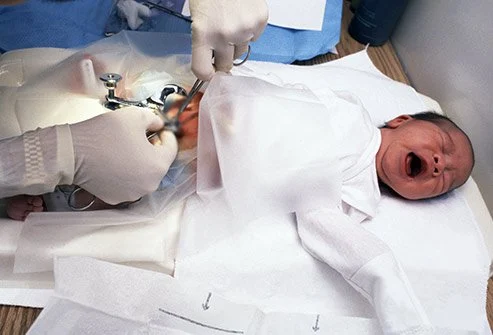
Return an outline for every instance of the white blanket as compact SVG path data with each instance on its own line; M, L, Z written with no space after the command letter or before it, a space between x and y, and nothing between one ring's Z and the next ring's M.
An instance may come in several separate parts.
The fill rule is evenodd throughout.
M334 272L312 258L300 247L292 217L282 215L261 219L241 225L227 225L225 221L208 222L201 225L193 225L194 216L190 216L183 232L176 271L178 278L196 278L235 302L251 303L266 311L284 311L321 314L326 313L349 318L374 317L373 309ZM379 218L364 225L389 244L402 263L433 324L440 327L468 330L478 333L485 333L487 328L484 306L489 261L478 226L459 190L448 196L427 202L408 203L386 196L381 203ZM362 52L328 64L310 67L299 67L250 62L236 69L237 74L254 76L276 83L308 86L315 94L326 87L336 90L347 90L359 96L377 125L398 114L418 112L424 109L424 105L414 90L405 85L396 83L380 74L370 62L366 53ZM36 236L27 233L38 224L32 221L22 233L15 222L0 226L3 250L2 257L2 286L11 288L30 287L49 287L53 282L49 272L42 274L12 274L13 259L19 236L23 242L30 235L29 242L36 244ZM25 109L22 116L13 108L18 115L7 120L21 121L22 127L6 126L2 129L19 132L34 127ZM9 81L3 77L6 83L2 90L2 106L9 103L16 85L21 85L24 78ZM44 304L35 299L35 291L27 291L27 300L16 300L16 295L0 295L1 302L28 304ZM202 205L194 196L187 201L186 211L197 216ZM103 211L91 218L103 227L112 212ZM115 243L119 236L105 236L107 246ZM205 230L214 231L222 232L209 241ZM166 214L156 210L159 225L165 221ZM85 247L80 250L70 250L72 254L86 254ZM126 259L109 258L115 261L130 261L133 256L129 253ZM227 257L232 249L236 252L235 259ZM73 241L72 237L58 242L64 244ZM67 223L76 223L66 216ZM132 225L126 225L131 235ZM58 224L54 221L50 221L54 228ZM42 72L32 70L35 76ZM45 257L43 269L47 266ZM13 68L20 65L14 62Z
M259 219L246 225L240 230L198 254L178 258L175 274L177 278L200 278L201 283L209 285L213 291L234 302L253 304L266 312L279 311L283 312L325 314L359 318L372 318L376 316L368 302L348 285L339 274L311 257L301 247L293 217L288 214ZM433 324L438 327L475 331L479 334L488 329L485 311L485 288L488 277L488 262L482 237L470 212L460 192L454 192L447 197L418 203L411 203L384 196L378 217L364 225L388 244L401 262L419 299ZM197 215L195 221L191 221L193 235L207 239L207 232L215 227L214 220L210 221L204 216ZM192 241L184 231L181 251L203 246L191 245ZM200 213L200 202L189 202L190 212Z
M197 199L187 203L188 220L183 228L175 275L179 279L195 276L231 301L258 305L265 311L327 313L355 317L376 317L373 309L346 284L338 274L308 256L301 247L292 215L284 215L265 217L246 224L229 213L220 203L204 205ZM484 311L484 289L488 276L488 257L482 238L474 218L460 192L456 191L437 199L419 202L406 202L384 194L377 218L364 225L390 245L410 277L411 283L431 320L435 326L475 331L481 333L488 329ZM422 112L425 106L414 90L408 86L394 82L380 74L369 61L367 54L363 52L323 66L305 68L254 63L236 71L237 74L253 76L284 86L308 87L320 96L325 93L324 88L329 87L357 93L377 125L400 114ZM221 135L221 125L218 121L209 128ZM274 92L260 92L254 97L259 101ZM360 82L364 87L351 88L351 83ZM290 191L281 188L277 191L282 194ZM243 106L230 106L230 108L242 110ZM228 104L235 104L235 99L228 99ZM460 296L462 304L453 303ZM430 234L435 237L423 242ZM248 137L240 137L240 141L247 141ZM216 146L223 140L216 138Z

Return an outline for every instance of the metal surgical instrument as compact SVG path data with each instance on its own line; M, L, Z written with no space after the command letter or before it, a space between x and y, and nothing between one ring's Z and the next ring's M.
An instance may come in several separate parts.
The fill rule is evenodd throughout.
M179 118L193 99L203 86L205 81L197 79L188 93L180 86L173 84L168 84L164 86L158 99L150 97L142 101L137 101L127 100L120 97L116 96L115 91L119 82L123 77L116 73L103 73L100 77L108 91L104 105L107 109L115 110L127 106L133 106L147 108L151 108L157 114L163 118L164 122L164 130L172 131L175 135L179 135L181 130L181 124L190 119L180 121ZM170 117L165 109L166 99L174 94L186 97L175 115ZM232 65L239 66L245 63L249 57L252 50L249 44L245 58L238 62ZM146 138L150 139L158 134L154 132L148 132Z
M177 126L176 132L180 131L179 130L179 117L187 107L193 99L195 95L199 92L205 81L198 79L196 79L196 80L190 91L187 96L183 103L180 107L177 114L176 115L173 119L173 124ZM234 66L239 66L245 63L248 59L250 55L251 51L251 48L249 44L247 54L244 59L237 63L233 63ZM165 127L166 129L166 124Z
M104 106L109 109L114 110L127 106L133 106L153 109L155 113L163 118L165 125L165 129L177 133L179 129L178 117L174 117L170 118L167 114L168 111L165 110L166 101L168 97L174 94L180 95L186 97L189 95L181 86L174 84L168 84L164 86L158 99L151 97L142 101L137 101L127 100L120 97L116 96L115 92L118 83L122 78L119 74L113 73L106 73L100 76L100 80L103 81L104 85L108 90L108 92ZM155 134L148 134L148 138L152 137Z

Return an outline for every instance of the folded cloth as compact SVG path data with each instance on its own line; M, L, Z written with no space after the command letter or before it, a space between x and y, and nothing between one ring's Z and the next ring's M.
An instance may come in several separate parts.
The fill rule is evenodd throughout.
M218 190L223 190L227 201L236 215L246 220L273 213L286 213L338 204L340 200L341 178L338 161L337 140L331 128L331 119L335 115L310 91L287 87L280 87L255 78L217 75L211 81L201 102L200 113L198 156L198 193L205 199L214 198ZM345 106L345 100L332 95L333 109L341 105ZM216 183L218 175L220 173L220 182Z

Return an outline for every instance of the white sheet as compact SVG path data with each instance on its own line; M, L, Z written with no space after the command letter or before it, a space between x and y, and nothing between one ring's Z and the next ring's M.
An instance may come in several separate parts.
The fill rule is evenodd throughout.
M57 259L55 264L56 282L56 295L45 308L30 330L28 334L98 334L105 333L158 334L215 334L219 333L261 335L275 334L296 335L307 332L333 333L349 335L379 333L377 321L363 318L353 319L331 315L282 313L264 313L254 306L234 303L223 298L195 282L182 282L162 274L79 257ZM450 332L439 332L444 335Z
M245 225L240 223L232 216L225 216L226 211L210 210L197 199L189 201L187 211L189 219L183 229L175 276L182 279L194 276L207 283L217 292L235 302L252 303L265 311L328 313L354 317L374 317L374 311L359 296L347 298L348 288L337 275L307 256L301 248L292 216L272 216L256 220ZM379 215L365 226L388 243L401 260L414 288L433 324L437 326L483 333L488 328L484 310L484 288L487 282L489 258L476 222L460 192L456 191L439 199L409 203L386 195L379 208ZM364 52L340 61L317 67L266 66L262 63L251 63L234 73L258 77L280 85L304 85L320 95L328 87L358 92L359 96L377 124L401 114L421 112L427 107L412 88L389 80L376 70ZM255 98L261 100L273 92L259 91ZM356 82L363 84L353 89L350 83ZM221 208L221 200L212 207ZM454 299L460 299L462 303L456 304ZM228 103L236 103L229 98ZM243 107L234 105L234 109Z
M259 220L242 226L242 231L251 239L233 246L245 258L244 267L236 268L240 261L230 259L221 266L213 262L197 264L199 259L206 260L233 240L221 238L237 234L238 226L230 225L230 232L211 241L205 241L199 230L194 230L188 225L183 246L179 249L181 262L177 268L178 276L191 275L201 277L205 283L215 280L216 289L228 296L234 296L241 301L251 299L267 310L273 305L280 310L292 308L318 313L318 308L327 310L333 315L373 317L372 309L348 286L340 281L337 274L316 262L300 248L294 248L287 253L282 249L284 244L296 245L298 241L293 234L292 219L284 217L274 218L263 218L269 222L263 226ZM401 207L391 199L382 201L382 208L397 206L394 210L410 213L397 226L392 217L383 223L371 223L366 226L389 243L403 261L414 288L435 324L484 333L487 326L484 309L486 278L489 261L478 226L461 194L460 190L448 197L439 199L447 213L455 213L453 217L439 215L433 206L425 206L419 210L425 220L419 227L406 220L416 216L416 207ZM236 73L263 78L270 81L305 85L315 92L328 86L336 90L350 90L360 97L377 124L405 111L417 112L423 109L424 105L414 90L385 78L369 63L368 56L364 52L328 64L304 68L252 62L236 69ZM7 242L2 250L2 272L7 280L2 281L2 286L8 289L4 295L0 290L1 302L28 305L44 304L34 290L17 290L22 287L48 287L53 284L50 273L18 275L12 274L12 258L20 231L18 224L2 219L8 225L0 225L1 238ZM297 305L299 297L291 297L287 294L299 287L290 270L299 271L307 264L310 270L306 273L325 280L307 287L302 293L308 297ZM266 255L292 256L292 262L284 263L256 257L254 251L263 249L267 251ZM262 280L254 273L248 273L255 265L273 266L272 274ZM258 234L263 230L253 230L257 224L266 232L274 234L281 225L289 234L275 234L281 244L275 246L267 235ZM246 277L255 285L259 296L250 295L249 290L239 285ZM211 249L194 256L194 248L204 248L204 241ZM434 229L430 232L428 210L434 213ZM4 95L11 98L14 87L2 88ZM190 198L186 211L191 210L199 204ZM328 296L329 300L318 299L321 294ZM252 248L251 241L255 241L260 244ZM448 237L457 243L453 245L448 242ZM467 190L475 185L470 181ZM281 277L274 275L278 271L282 273ZM2 104L9 100L1 98ZM310 277L304 274L302 280ZM9 85L18 81L10 80ZM234 277L241 273L241 278ZM218 272L212 273L214 267ZM460 216L462 221L455 220Z
M326 4L325 0L298 1L294 0L287 1L285 0L267 0L269 8L269 18L268 23L270 24L292 29L311 30L321 31L322 27Z
M236 215L246 221L268 214L277 213L287 213L312 209L332 204L336 207L340 200L341 176L339 166L337 146L337 137L331 127L335 113L327 113L327 107L311 91L273 85L255 78L248 78L236 76L218 75L210 83L201 101L198 148L197 192L203 200L216 197L218 192L223 193L226 201ZM330 92L326 94L331 108L346 111L352 104Z

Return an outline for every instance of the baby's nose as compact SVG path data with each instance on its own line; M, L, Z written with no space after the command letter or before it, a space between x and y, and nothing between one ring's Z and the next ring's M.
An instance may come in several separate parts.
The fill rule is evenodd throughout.
M444 159L441 155L437 154L433 154L433 164L432 166L433 170L432 174L436 177L441 175L443 173L444 169Z

